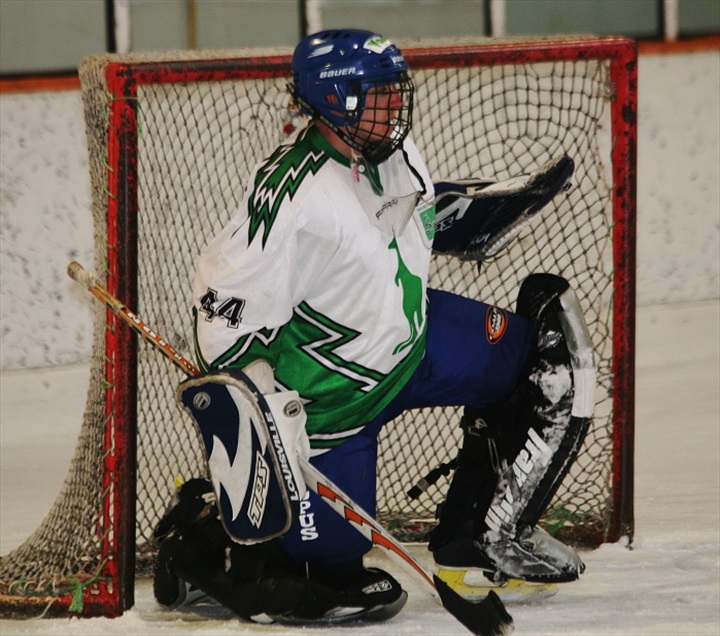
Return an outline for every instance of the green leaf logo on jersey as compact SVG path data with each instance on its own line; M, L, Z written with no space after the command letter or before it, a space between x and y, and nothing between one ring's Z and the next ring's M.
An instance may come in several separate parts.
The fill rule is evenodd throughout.
M410 333L407 339L397 345L393 351L393 355L399 353L405 349L412 346L422 332L422 326L424 319L421 311L423 288L421 277L412 274L402 259L396 238L393 239L387 248L396 251L398 259L398 270L394 281L401 289L403 293L403 311L409 325Z
M313 150L311 146L299 140L295 144L280 146L268 159L256 174L254 191L249 199L248 210L250 219L249 232L249 243L253 240L261 227L263 226L262 243L264 247L283 200L287 197L292 199L307 174L315 174L328 159L328 155Z

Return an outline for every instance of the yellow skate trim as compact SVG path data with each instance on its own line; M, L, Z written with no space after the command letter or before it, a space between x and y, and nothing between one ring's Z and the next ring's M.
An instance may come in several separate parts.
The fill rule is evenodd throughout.
M438 577L450 586L460 596L469 600L477 600L485 597L492 590L500 597L503 602L514 603L528 603L542 600L554 596L558 590L558 584L531 583L516 579L511 579L503 585L494 585L481 574L483 582L476 584L464 580L467 574L475 575L463 569L448 569L440 568L437 573Z

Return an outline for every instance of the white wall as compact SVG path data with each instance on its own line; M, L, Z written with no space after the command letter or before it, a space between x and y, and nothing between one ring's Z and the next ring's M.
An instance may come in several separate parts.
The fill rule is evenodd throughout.
M720 298L720 54L716 51L702 54L641 57L639 66L638 147L638 303L644 305Z
M70 259L92 265L92 227L87 160L80 92L0 95L0 369L44 367L86 360L90 356L92 317L90 296L69 280L64 271ZM720 54L712 52L681 55L645 56L640 58L638 192L638 304L647 305L720 298Z
M93 234L90 198L90 181L80 91L5 95L0 96L0 369L29 368L71 363L89 358L92 338L92 314L89 295L67 277L65 270L71 259L93 265Z

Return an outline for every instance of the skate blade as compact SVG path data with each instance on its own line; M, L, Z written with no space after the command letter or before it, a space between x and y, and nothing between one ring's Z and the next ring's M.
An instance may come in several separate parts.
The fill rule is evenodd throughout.
M503 585L496 585L485 579L484 575L477 573L485 580L476 584L471 581L466 581L466 576L475 574L464 570L452 570L440 568L437 573L438 577L462 597L468 600L479 600L486 597L490 591L494 591L504 603L529 603L538 602L553 596L558 592L558 584L532 583L516 579L511 579Z

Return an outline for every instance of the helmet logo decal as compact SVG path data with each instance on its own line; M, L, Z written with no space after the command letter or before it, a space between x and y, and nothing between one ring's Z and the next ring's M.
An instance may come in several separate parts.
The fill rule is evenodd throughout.
M369 39L364 43L363 48L379 54L393 44L390 41L382 37L378 36Z
M331 52L334 48L334 44L329 44L327 45L321 46L316 49L312 51L308 54L308 58L312 58L321 56Z
M323 79L335 77L340 77L350 75L354 75L356 72L356 67L348 67L341 69L334 69L323 71L319 73L319 78Z

